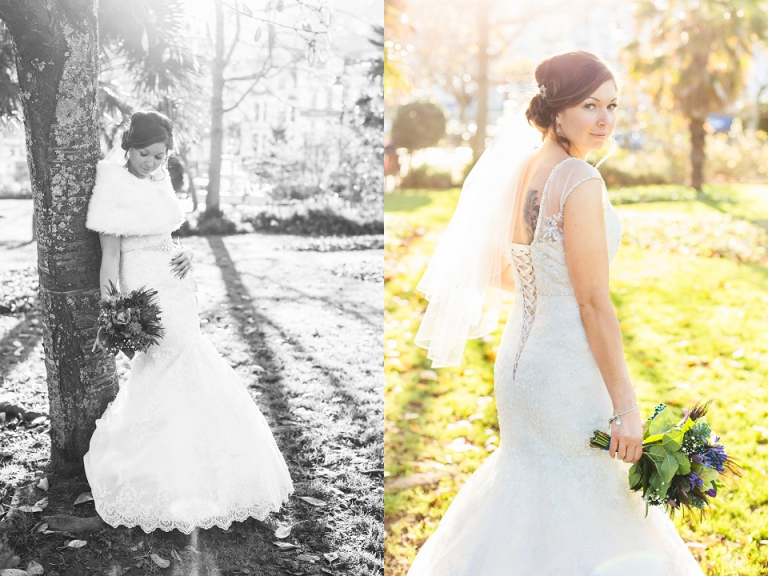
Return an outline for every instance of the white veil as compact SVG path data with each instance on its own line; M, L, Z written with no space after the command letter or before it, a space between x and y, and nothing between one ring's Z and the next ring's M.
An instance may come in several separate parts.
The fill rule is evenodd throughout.
M468 176L463 186L457 207L417 288L430 301L415 338L416 345L428 350L427 355L435 368L459 366L467 338L479 338L497 329L501 301L501 273L509 262L507 254L509 241L513 235L518 193L534 148L541 143L540 133L530 126L522 114L511 116L499 135L481 157Z
M113 139L114 144L104 158L105 161L118 164L124 166L127 161L126 155L126 151L122 149L122 132L117 132Z

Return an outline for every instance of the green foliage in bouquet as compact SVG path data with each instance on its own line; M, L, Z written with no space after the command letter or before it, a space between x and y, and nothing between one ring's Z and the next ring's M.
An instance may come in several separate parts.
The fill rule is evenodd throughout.
M122 351L132 359L136 351L145 351L163 337L164 331L160 319L161 310L155 301L157 291L142 287L124 296L110 280L107 297L102 300L98 321L99 327L93 349L99 348L103 351L115 354Z
M698 404L690 410L685 410L685 416L679 420L664 404L660 404L648 420L643 439L643 452L640 460L631 467L629 473L629 486L632 491L642 491L646 506L646 514L650 505L662 506L670 513L679 510L703 510L724 485L720 479L722 474L741 475L741 469L731 457L727 455L717 436L710 444L711 430L704 418L712 402L702 404ZM596 431L590 442L591 447L607 449L610 443L610 436L600 431Z

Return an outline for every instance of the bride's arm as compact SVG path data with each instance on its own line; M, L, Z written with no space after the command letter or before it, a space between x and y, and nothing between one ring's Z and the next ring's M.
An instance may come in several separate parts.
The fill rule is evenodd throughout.
M100 270L100 292L101 298L105 298L108 294L109 284L110 280L116 286L118 286L120 257L120 246L121 240L119 236L101 233L99 233L99 237L101 245L102 255Z
M619 323L610 300L609 287L609 262L603 208L602 184L600 180L591 179L577 186L566 199L564 211L564 241L567 266L579 307L582 321L591 349L613 404L614 414L630 409L637 403L636 396L625 361ZM621 417L622 424L612 426L610 453L628 462L635 462L640 458L642 447L642 424L637 408Z

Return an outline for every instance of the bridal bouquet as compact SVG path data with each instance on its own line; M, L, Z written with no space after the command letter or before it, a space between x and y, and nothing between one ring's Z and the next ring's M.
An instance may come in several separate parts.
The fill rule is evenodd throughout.
M727 455L717 436L710 442L712 431L704 419L712 401L705 404L697 404L692 409L684 411L684 417L679 421L665 404L660 404L648 420L643 439L643 452L640 460L631 467L629 473L630 489L634 491L642 490L647 512L649 504L663 506L669 514L675 511L703 510L723 486L720 477L725 474L740 475L741 469L732 458ZM596 430L589 444L593 447L607 450L610 444L610 435Z
M143 287L124 295L110 282L107 297L102 300L98 321L99 329L92 349L95 350L97 346L102 350L113 354L123 351L129 358L133 357L136 351L145 351L152 345L157 343L164 333L160 320L161 310L154 300L158 292Z

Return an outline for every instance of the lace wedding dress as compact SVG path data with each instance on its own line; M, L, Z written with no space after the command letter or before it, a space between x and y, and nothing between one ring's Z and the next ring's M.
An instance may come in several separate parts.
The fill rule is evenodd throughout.
M169 235L180 219L173 191L135 177L101 162L89 213L88 228L121 234L120 287L124 293L145 286L156 290L165 334L160 342L132 358L129 376L98 422L83 462L99 516L110 525L140 526L144 531L177 529L188 534L195 528L226 527L250 517L261 519L280 508L293 489L288 469L264 418L235 373L200 331L194 282L190 273L183 279L174 276L169 262L177 250ZM109 195L125 185L129 196L118 198ZM121 200L131 204L115 214L114 208ZM158 221L158 212L167 213L168 218ZM125 234L132 230L141 230L143 234ZM100 209L107 216L98 219ZM147 221L157 224L147 228Z
M461 489L435 531L421 549L408 574L412 576L695 576L703 574L670 520L661 510L652 507L645 518L645 505L638 494L628 491L628 465L588 445L593 430L605 429L613 407L588 343L566 264L563 239L563 207L570 191L588 179L601 179L599 171L580 159L568 158L554 168L544 187L534 239L530 245L510 244L508 256L516 271L515 303L504 330L495 366L495 390L502 441L500 447L486 460ZM622 225L604 190L603 197L607 242L611 259L619 249Z

